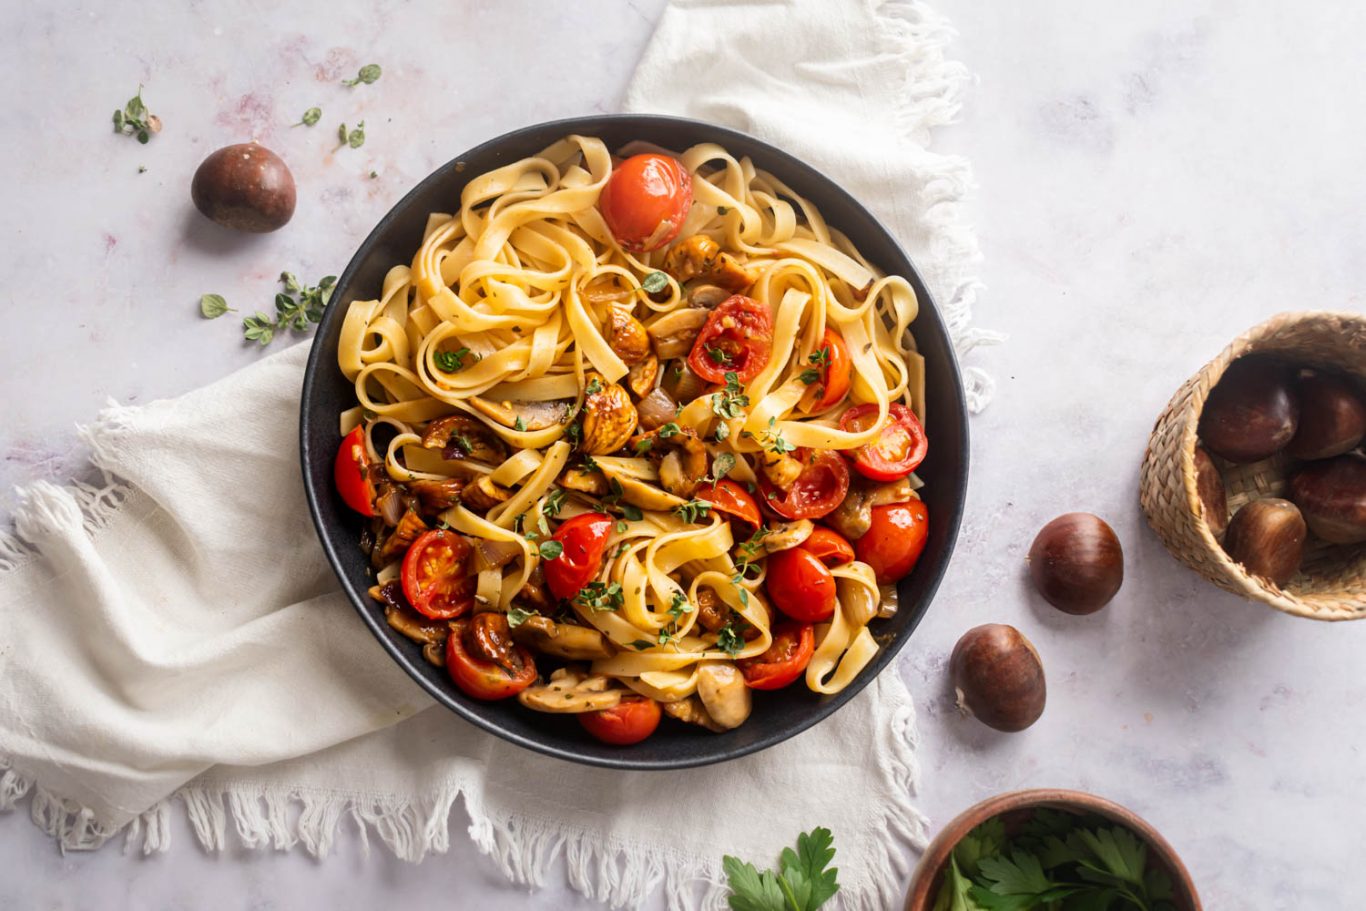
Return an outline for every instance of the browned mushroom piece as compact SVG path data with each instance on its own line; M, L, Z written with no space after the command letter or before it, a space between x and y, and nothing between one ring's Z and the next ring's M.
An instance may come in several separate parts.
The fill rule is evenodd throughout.
M417 499L420 511L426 514L434 515L450 508L460 501L461 495L468 482L463 478L450 478L442 480L416 479L407 482L408 489Z
M698 696L693 695L681 700L661 703L661 708L664 714L683 722L699 726L715 733L722 733L727 729L712 719Z
M513 638L519 643L540 653L573 660L587 661L608 658L616 651L603 634L595 629L568 623L559 623L548 617L533 614L513 629Z
M875 506L906 502L916 497L908 477L877 486L859 479L853 479L845 498L838 507L825 518L825 523L850 541L857 540L867 532L871 524L871 509Z
M486 475L481 475L472 483L466 486L461 493L460 502L473 511L483 512L509 499L512 494L509 490L496 484Z
M604 675L589 674L571 666L554 670L546 684L531 686L521 691L517 697L521 705L532 710L551 713L580 713L610 708L620 703L624 690L612 687L612 680Z
M619 306L610 306L604 321L605 337L609 346L626 365L632 365L642 361L651 351L650 339L642 323L632 315L627 308Z
M689 287L687 294L688 303L690 307L710 310L713 309L730 296L732 292L718 285L707 283L695 283Z
M590 471L572 467L566 467L558 478L559 487L596 496L602 496L607 494L609 489L605 476L599 471Z
M410 606L403 595L401 585L398 581L391 581L381 585L370 586L368 596L385 606L385 618L388 625L409 639L424 644L424 658L439 666L444 665L444 646L450 630L448 621L431 619L419 613Z
M424 659L434 666L441 667L445 667L445 660L446 644L444 641L440 643L431 642L424 645L422 652Z
M638 420L637 413L625 388L617 384L605 384L601 377L594 373L589 375L587 385L590 391L586 397L583 409L581 449L592 455L606 455L622 448L636 429Z
M659 371L659 358L651 351L643 358L630 366L627 378L627 385L631 392L639 399L643 399L647 397L654 391Z
M538 563L533 569L517 595L517 600L523 603L527 608L542 613L548 613L553 610L554 605L547 591L542 566Z
M508 400L496 401L477 396L468 399L470 406L506 428L524 431L536 431L563 424L569 416L572 401L560 399L541 401Z
M652 323L647 330L652 340L656 355L662 360L673 358L686 357L690 352L702 327L710 314L706 310L689 308L680 308L664 315Z
M743 723L750 715L752 708L751 690L746 684L743 676L735 664L729 661L705 662L699 666L697 676L697 695L713 722L725 729L733 729Z
M716 241L704 235L694 235L676 243L665 258L665 267L680 283L699 279L737 293L754 283L755 276L732 255L723 251Z
M496 434L478 419L462 414L457 414L434 420L427 427L422 436L422 444L424 448L441 451L443 458L450 460L468 459L495 465L503 461L507 455L506 447Z
M644 454L659 460L658 474L661 486L670 493L685 499L691 499L709 470L709 458L705 446L691 428L679 428L674 424L667 434L658 428L632 437L629 442L633 452Z
M414 540L429 528L417 512L410 508L404 514L392 533L381 541L371 557L376 566L382 566L402 556Z

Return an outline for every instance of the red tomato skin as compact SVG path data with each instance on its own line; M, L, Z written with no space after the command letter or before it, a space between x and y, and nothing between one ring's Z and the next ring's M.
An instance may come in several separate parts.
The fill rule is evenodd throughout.
M802 623L815 623L827 621L832 617L836 608L836 587L834 578L825 564L812 553L798 546L769 555L767 561L766 586L770 600L777 609L790 618Z
M494 701L510 698L525 689L537 679L537 673L532 655L523 646L514 646L521 663L521 672L512 675L497 665L470 654L464 647L464 637L469 621L460 619L454 623L447 639L446 666L453 683L468 697L482 701Z
M373 503L375 490L365 475L368 464L363 427L357 427L344 437L337 452L334 463L334 482L339 494L348 507L365 516L372 517L376 515Z
M554 559L542 561L542 566L548 587L557 598L571 601L598 572L613 523L611 517L604 513L585 513L570 519L561 524L551 538L563 546L562 554Z
M872 507L872 523L869 530L854 543L858 559L872 567L880 584L894 583L909 574L918 561L926 545L928 534L928 509L921 500L912 500L908 502Z
M449 592L434 586L422 584L423 556L426 549L439 546L447 551L450 564L449 573L459 573L463 570L471 545L454 533L441 528L422 533L411 545L405 553L401 569L401 579L404 595L416 611L432 619L456 619L472 609L477 581L472 577L462 575L452 583Z
M610 231L624 249L636 253L647 252L665 246L676 238L691 207L693 198L691 174L674 158L656 154L639 154L624 160L615 167L600 195L598 207Z
M832 512L844 499L847 494L850 480L847 465L844 459L833 451L799 448L790 454L807 467L785 494L770 483L766 476L760 475L758 488L762 496L761 502L772 512L785 519L818 519Z
M853 450L850 454L854 461L854 467L861 475L878 482L890 482L906 477L919 466L927 454L928 444L923 428L913 411L900 403L892 402L889 406L887 424L873 442ZM876 448L881 435L889 433L904 432L908 443L905 456L895 461L889 461ZM856 406L845 412L840 419L841 429L852 430L859 419L876 412L878 406L870 403Z
M757 501L741 484L723 479L712 484L699 486L693 497L712 503L714 508L741 520L756 528L762 523Z
M767 651L758 656L738 660L736 664L751 689L774 690L786 687L803 674L814 652L814 628L810 625L786 621L773 627L773 643Z
M662 713L659 705L654 699L624 697L620 704L612 708L579 714L578 719L582 727L595 738L604 743L617 746L628 746L641 742L654 733L660 722Z
M813 412L822 412L834 406L843 400L851 387L852 361L847 345L840 334L827 328L823 335L821 347L827 349L829 364L821 368L821 383L824 387L824 393L813 407Z
M852 561L856 558L854 548L844 537L831 529L821 526L816 526L809 537L798 546L812 554L826 566L832 568Z
M768 307L743 295L736 294L722 301L712 312L700 331L687 359L690 370L709 383L725 384L727 373L736 373L739 383L747 383L761 372L770 359L774 331L772 317ZM707 349L718 344L736 348L730 364L721 364L713 360Z

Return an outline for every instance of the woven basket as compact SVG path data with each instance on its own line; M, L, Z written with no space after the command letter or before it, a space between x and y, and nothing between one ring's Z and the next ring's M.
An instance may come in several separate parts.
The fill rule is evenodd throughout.
M1208 395L1232 361L1252 353L1275 355L1297 365L1335 368L1366 380L1366 315L1345 313L1307 312L1280 314L1242 334L1179 389L1160 416L1151 435L1141 469L1140 502L1152 527L1174 556L1223 589L1298 616L1322 620L1366 619L1366 545L1328 545L1311 536L1300 571L1283 589L1262 578L1250 576L1227 555L1207 525L1197 493L1194 457L1199 417ZM1215 458L1224 478L1231 514L1251 499L1284 495L1287 459L1280 455L1258 463L1237 466Z

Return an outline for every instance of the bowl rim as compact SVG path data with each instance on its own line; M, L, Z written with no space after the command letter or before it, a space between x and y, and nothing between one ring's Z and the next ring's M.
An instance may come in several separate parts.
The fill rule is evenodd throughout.
M734 139L761 149L765 160L776 160L821 180L870 229L882 232L910 269L906 278L915 283L921 314L927 315L946 339L946 362L955 409L960 416L957 445L962 454L955 471L951 522L946 530L944 556L926 581L921 606L902 633L882 646L874 659L849 686L790 725L732 748L720 743L713 755L652 760L632 759L630 751L604 755L584 754L510 730L468 709L459 697L430 683L413 669L412 660L387 633L387 624L369 608L368 598L352 584L321 515L320 500L330 493L314 484L309 465L319 457L309 438L310 407L324 371L335 364L335 352L318 343L333 322L343 319L344 308L327 308L312 340L302 385L299 418L300 465L310 517L329 564L349 602L387 653L429 697L480 729L523 748L569 762L622 770L673 770L726 762L768 749L815 726L856 696L892 663L928 611L946 573L956 547L966 501L970 462L969 414L961 370L950 331L920 271L895 234L842 185L812 165L756 136L698 119L657 114L607 113L555 119L525 126L490 138L441 164L396 201L360 243L333 288L333 299L340 300L368 255L415 200L432 186L465 169L464 161L537 133L587 134L605 124L636 123L644 133L653 126L680 125L708 132L710 140L723 145ZM329 465L334 456L325 453Z
M1180 911L1202 911L1202 906L1190 873L1173 847L1151 824L1131 810L1109 799L1085 791L1056 788L1035 788L1004 792L987 798L966 808L946 824L929 844L914 870L904 905L904 911L925 911L932 906L932 890L952 850L969 830L990 818L1012 811L1040 807L1091 813L1105 817L1131 830L1140 836L1172 874L1178 901L1188 902Z

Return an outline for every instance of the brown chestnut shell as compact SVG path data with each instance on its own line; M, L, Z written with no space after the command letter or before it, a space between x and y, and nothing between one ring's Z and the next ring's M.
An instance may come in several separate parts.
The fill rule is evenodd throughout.
M950 670L959 708L996 730L1014 733L1027 728L1041 716L1046 704L1046 683L1042 661L1032 643L1017 628L1004 624L985 624L971 629L960 638L951 655Z
M1324 541L1335 544L1350 544L1366 542L1366 457L1356 453L1349 453L1327 460L1308 463L1290 478L1289 497L1300 509L1311 531Z
M1265 498L1247 503L1234 515L1228 526L1224 547L1231 559L1240 564L1249 574L1268 579L1282 588L1293 578L1301 563L1308 531L1305 520L1300 511L1291 501L1278 498Z
M1229 524L1229 516L1226 492L1221 472L1207 451L1198 445L1194 450L1194 463L1196 478L1196 491L1203 513L1203 517L1212 534L1217 538L1224 534Z
M207 217L219 224L232 229L252 233L264 233L279 229L291 220L296 204L296 185L290 170L279 156L255 142L227 146L212 153L200 164L192 179L191 195L196 208Z
M1093 613L1104 607L1120 589L1123 581L1123 552L1118 538L1107 522L1092 514L1079 512L1062 515L1048 523L1037 535L1028 554L1029 571L1035 587L1050 604L1067 613L1081 615Z
M1301 459L1312 460L1329 458L1349 452L1357 447L1366 435L1366 400L1357 386L1345 377L1324 373L1312 373L1302 377L1298 385L1300 416L1297 432L1286 448L1287 454Z
M1287 445L1295 435L1299 421L1300 406L1292 371L1285 365L1267 358L1254 356L1241 358L1230 365L1205 402L1198 428L1200 439L1209 451L1231 462L1242 464L1254 462L1271 457Z

